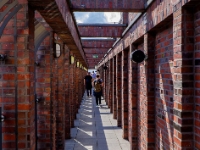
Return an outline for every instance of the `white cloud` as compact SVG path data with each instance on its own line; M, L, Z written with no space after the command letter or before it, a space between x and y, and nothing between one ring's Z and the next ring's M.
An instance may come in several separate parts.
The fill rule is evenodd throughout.
M110 23L117 22L117 23L119 22L121 17L121 13L117 12L112 12L114 13L110 12L74 12L77 23Z
M112 13L108 12L104 12L104 15L109 23L114 23L112 22L118 23L120 21L121 17L121 13L117 12Z

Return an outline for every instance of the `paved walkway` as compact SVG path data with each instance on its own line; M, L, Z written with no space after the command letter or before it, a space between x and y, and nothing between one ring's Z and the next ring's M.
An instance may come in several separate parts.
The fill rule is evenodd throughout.
M128 141L123 139L122 136L122 129L118 127L117 126L117 121L113 119L113 114L109 113L110 111L106 105L104 100L102 100L102 107L96 107L95 99L94 97L90 98L86 98L86 95L84 95L81 106L80 107L79 114L77 114L77 120L75 120L75 125L76 127L71 129L71 135L72 139L68 140L66 140L65 145L65 150L129 150L130 145Z

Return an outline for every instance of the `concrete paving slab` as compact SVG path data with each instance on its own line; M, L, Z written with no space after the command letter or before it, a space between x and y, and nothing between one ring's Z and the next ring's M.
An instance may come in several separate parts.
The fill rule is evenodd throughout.
M106 106L105 100L102 100L102 106L100 107L96 107L96 103L94 97L90 98L88 98L85 93L83 97L80 108L77 115L77 120L74 122L77 127L71 129L71 137L75 138L74 139L66 140L65 145L65 150L128 150L130 149L130 145L128 141L123 139L122 136L122 129L118 127L117 126L117 121L113 119L113 114L110 113L110 109Z

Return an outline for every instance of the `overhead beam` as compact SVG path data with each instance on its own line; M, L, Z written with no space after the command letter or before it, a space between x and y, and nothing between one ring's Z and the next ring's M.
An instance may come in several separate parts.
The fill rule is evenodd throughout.
M87 54L89 53L85 54L87 56L85 57L89 57L95 59L97 58L93 58L93 55L95 54ZM98 55L98 57L104 56L106 54L96 54L94 55Z
M82 37L81 41L103 41L101 42L112 41L113 42L117 40L112 38L107 38L103 39L102 37L102 39L92 38L88 39L90 38L86 39L83 39Z
M144 0L121 0L115 1L117 0L71 0L71 7L73 11L88 11L105 12L140 12L144 11L145 7L145 5Z
M106 48L84 48L84 52L87 54L93 53L94 54L104 54L110 49Z
M75 24L74 18L73 17L69 8L69 5L66 0L28 0L29 5L36 10L40 12L41 15L44 19L58 36L63 40L63 42L67 44L69 49L76 55L76 58L80 58L80 62L85 66L87 66L86 59L83 51L78 33L78 30Z
M83 48L111 48L114 42L115 41L104 41L106 40L102 41L104 40L100 41L101 40L97 41L93 40L89 41L86 40L82 41L82 44Z
M113 38L121 37L123 32L125 28L126 27L118 26L78 26L78 29L81 37L115 37Z
M100 23L90 24L82 23L78 23L77 26L80 27L127 27L127 24L110 24L106 23L108 24L104 23L106 24Z

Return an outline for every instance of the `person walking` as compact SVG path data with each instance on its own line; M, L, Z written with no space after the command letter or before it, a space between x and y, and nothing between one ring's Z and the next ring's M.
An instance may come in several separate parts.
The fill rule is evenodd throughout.
M90 97L92 94L92 77L89 71L88 74L85 76L84 80L84 84L87 92L87 96Z
M100 107L99 106L101 107L101 98L102 94L103 82L101 78L100 80L100 75L97 75L96 78L93 83L94 90L94 94L96 101L96 107Z
M96 74L93 70L92 78L93 82L96 78Z

